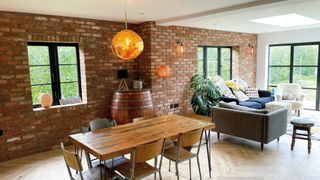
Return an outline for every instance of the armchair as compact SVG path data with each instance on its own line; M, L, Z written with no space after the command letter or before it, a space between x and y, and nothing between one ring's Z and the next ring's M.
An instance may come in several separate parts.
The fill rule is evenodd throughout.
M284 84L279 84L277 87L275 97L276 101L279 101L289 103L292 105L292 110L293 110L298 113L298 116L300 116L300 112L303 106L303 101L304 97L302 89L300 85L295 83L282 83Z

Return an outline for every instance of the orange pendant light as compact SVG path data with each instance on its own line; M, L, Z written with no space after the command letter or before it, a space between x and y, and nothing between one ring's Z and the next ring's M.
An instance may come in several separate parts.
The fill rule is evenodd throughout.
M144 48L144 44L143 41L139 35L133 31L127 29L127 14L125 11L125 30L123 30L117 33L113 38L111 47L114 54L121 59L126 60L133 60L139 56L142 52Z

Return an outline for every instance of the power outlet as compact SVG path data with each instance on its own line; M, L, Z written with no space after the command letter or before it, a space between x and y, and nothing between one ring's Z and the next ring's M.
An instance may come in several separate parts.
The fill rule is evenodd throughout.
M170 104L170 109L176 108L180 106L179 103L174 103L176 104Z

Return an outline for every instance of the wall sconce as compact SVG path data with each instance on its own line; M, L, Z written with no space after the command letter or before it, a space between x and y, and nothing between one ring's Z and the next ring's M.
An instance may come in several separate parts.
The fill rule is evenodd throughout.
M160 66L157 72L158 76L162 78L169 78L171 73L170 72L170 67L166 65L167 66Z
M248 53L249 51L252 55L254 52L254 46L252 44L248 43L248 49L249 47Z
M177 40L176 43L176 49L178 54L182 54L184 51L183 42L181 40Z

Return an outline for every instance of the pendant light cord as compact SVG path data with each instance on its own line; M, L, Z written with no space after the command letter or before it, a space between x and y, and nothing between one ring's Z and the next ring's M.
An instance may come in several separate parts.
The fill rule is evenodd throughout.
M125 0L125 28L127 31L127 0Z

